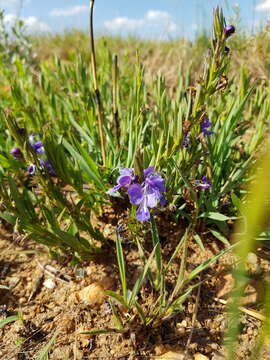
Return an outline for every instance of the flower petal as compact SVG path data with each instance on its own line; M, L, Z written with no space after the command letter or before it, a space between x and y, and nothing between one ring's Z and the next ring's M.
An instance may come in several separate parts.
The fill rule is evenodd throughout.
M134 169L132 168L120 168L119 171L120 175L125 176L129 176L133 178L134 176Z
M131 203L136 205L140 204L143 200L144 199L143 192L142 188L140 184L133 184L131 185L130 185L127 192L130 197L130 199Z
M27 170L30 175L34 175L36 171L36 166L33 164L32 164L28 166Z
M145 179L149 174L150 174L154 172L155 167L153 166L151 166L147 168L143 171Z
M130 185L132 181L132 179L130 175L123 175L117 178L117 184L121 186L121 187Z
M153 208L157 205L157 201L159 198L159 194L158 192L154 192L146 195L147 201L147 206L151 207L149 208Z
M145 200L140 206L137 211L136 213L136 217L138 221L148 221L150 218L150 214L149 210L146 205L146 204Z
M41 148L43 147L43 145L42 140L41 142L40 140L32 144L32 148L36 151Z
M161 206L165 206L166 204L166 200L164 196L162 195L160 195L159 200L160 200L160 204Z
M113 187L114 188L109 189L108 194L111 195L116 192L121 188L121 185L117 185Z
M160 191L161 192L165 192L166 190L165 186L165 182L161 175L160 175L157 173L151 173L146 179L146 183L151 187L156 190Z

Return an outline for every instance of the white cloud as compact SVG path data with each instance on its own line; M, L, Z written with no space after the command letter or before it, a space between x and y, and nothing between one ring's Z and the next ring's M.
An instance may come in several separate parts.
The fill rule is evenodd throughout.
M40 21L37 17L33 16L28 16L30 17L24 17L20 19L24 22L24 23L26 31L29 33L35 33L50 32L51 30L49 26L45 23ZM17 16L11 13L4 16L4 21L7 26L12 26L13 23L17 20Z
M62 9L53 9L49 14L50 16L59 17L63 16L66 17L76 15L88 11L88 7L85 5L76 5L74 6L69 7Z
M33 33L50 32L51 29L50 28L46 23L39 21L37 17L31 16L21 19L23 20L27 31Z
M144 19L134 19L126 17L117 17L112 20L108 21L105 21L104 24L107 29L111 31L116 31L123 30L132 31L142 27L144 24Z
M265 11L270 10L270 0L264 0L262 3L259 4L254 8L258 11Z
M170 21L171 17L172 16L168 13L164 11L154 10L149 10L146 14L145 18L148 20L152 21L156 21L165 20Z
M177 29L177 25L173 22L172 17L168 12L156 10L150 10L141 18L117 17L111 20L105 21L104 25L107 30L115 32L120 31L133 31L141 29L153 29L161 31L159 32L165 31L171 33L175 32Z

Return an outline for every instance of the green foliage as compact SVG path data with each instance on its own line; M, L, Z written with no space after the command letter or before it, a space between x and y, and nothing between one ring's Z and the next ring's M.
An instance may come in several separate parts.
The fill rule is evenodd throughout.
M32 50L32 44L29 37L25 34L24 27L24 23L19 18L15 20L13 24L8 28L7 22L5 22L5 15L3 10L0 10L0 42L1 62L6 65L7 64L13 64L17 62L17 60L22 59L24 60L25 64L34 64L34 56Z
M0 120L0 127L5 135L0 135L0 174L1 178L0 195L6 209L1 213L2 219L17 224L20 230L37 241L74 252L91 253L97 249L93 244L93 240L103 243L107 241L91 223L91 213L100 213L101 205L110 201L106 191L114 184L116 172L112 171L119 166L135 167L136 154L140 151L141 167L152 165L163 172L166 179L167 201L176 207L175 217L195 221L199 226L203 224L220 234L219 240L228 237L227 221L233 219L238 209L231 200L231 195L243 197L243 187L251 175L249 170L256 159L256 153L261 143L267 124L265 120L269 113L267 90L264 85L252 87L249 73L243 67L239 86L229 79L230 54L225 53L225 44L230 41L225 38L223 32L224 20L221 11L217 10L215 14L213 38L219 41L211 41L210 56L204 55L204 69L194 88L190 88L190 68L186 73L174 74L179 76L178 85L173 94L166 86L165 79L160 75L146 82L145 76L146 68L141 64L139 51L136 56L136 61L131 72L127 57L120 59L120 70L116 66L107 43L100 44L97 51L97 78L102 108L103 127L105 139L106 169L103 165L97 121L96 90L90 73L89 58L84 52L74 55L70 63L56 57L51 61L40 62L38 73L18 57L14 67L6 66L2 68L4 83L10 84L11 90L3 93ZM28 137L33 132L39 133L48 159L57 174L57 178L52 178L46 169L40 165L38 158L29 144ZM201 123L206 116L210 118L214 135L204 135L201 131ZM20 160L14 160L9 151L15 146L19 147L24 155ZM197 185L206 174L212 186L208 189L202 189ZM25 170L29 164L34 164L37 169L35 177L28 176ZM47 214L60 220L53 227ZM183 147L183 141L189 132L190 136L188 147ZM19 128L26 128L26 133L22 137L19 133ZM194 237L202 247L202 242L198 234ZM256 131L249 132L250 127L256 126ZM47 213L39 211L45 205ZM260 104L267 99L261 111ZM75 246L75 238L81 244ZM83 238L86 231L88 239Z

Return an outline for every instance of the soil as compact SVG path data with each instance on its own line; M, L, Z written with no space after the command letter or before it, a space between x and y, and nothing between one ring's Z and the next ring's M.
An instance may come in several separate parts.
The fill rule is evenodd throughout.
M0 360L22 360L35 359L57 330L56 340L50 351L49 360L88 359L162 359L162 354L169 351L186 352L185 359L193 359L195 354L203 354L209 359L223 359L224 352L222 346L224 330L227 326L225 306L220 299L225 299L233 284L230 269L234 262L233 256L228 253L202 273L202 278L208 278L201 287L196 318L192 320L195 309L197 290L192 293L184 304L182 312L154 327L144 327L139 324L133 329L124 333L117 332L95 335L86 335L81 332L99 329L115 328L112 312L106 298L101 296L102 301L86 303L80 298L81 290L92 284L98 285L102 289L120 292L120 285L114 243L114 229L118 221L112 209L107 211L99 221L100 228L110 239L111 245L95 258L74 266L70 265L71 256L62 256L58 258L50 258L46 249L42 246L11 233L2 225L0 233L0 284L7 286L10 290L0 289L0 321L9 316L21 312L24 320L12 322L0 328ZM269 273L269 251L260 249L257 255L252 254L250 264L250 273L253 280L249 283L243 303L246 308L259 311L262 279ZM254 317L242 312L242 326L237 359L242 360L247 359L254 344L261 322ZM184 224L168 224L171 219L164 214L158 221L163 255L165 259L171 254L183 233ZM204 238L205 252L200 248L194 240L189 240L187 268L188 272L222 249L224 245L213 239ZM137 249L127 231L123 231L122 244L127 264L128 284L132 287L141 269L141 261ZM149 284L145 283L139 297L149 307L153 306L155 297L149 288ZM179 261L179 257L173 265L168 278L169 287L175 283ZM270 359L270 347L266 346L261 359ZM151 249L146 237L145 248Z

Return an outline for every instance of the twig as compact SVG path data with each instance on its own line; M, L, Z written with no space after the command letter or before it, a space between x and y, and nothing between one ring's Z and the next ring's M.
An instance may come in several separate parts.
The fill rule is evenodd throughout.
M112 92L113 104L113 115L115 128L115 132L117 147L120 148L120 131L119 116L117 104L117 100L118 82L118 60L117 55L114 55L113 62L113 72L112 76L113 84Z
M37 260L36 261L37 263L40 268L46 273L53 278L60 281L64 283L68 283L71 281L71 277L65 274L53 267L47 264L43 265Z
M195 306L192 318L192 325L189 337L188 338L186 345L185 356L186 357L188 353L188 349L191 342L194 331L194 327L197 317L199 301L200 297L201 285L199 285L197 292L195 304Z
M240 306L239 309L239 310L252 317L258 319L256 320L265 321L266 319L266 317L259 312L254 310L248 309L244 307ZM216 298L214 298L215 301L220 303L224 305L227 305L228 301L222 299Z
M89 18L90 22L89 27L90 37L91 59L92 71L93 75L94 87L95 94L97 107L99 133L101 150L103 163L104 167L106 164L105 140L105 138L103 129L102 110L101 99L100 92L98 87L97 78L97 68L96 64L95 47L94 41L93 20L94 0L90 0L90 11Z
M32 298L36 295L40 288L41 287L44 276L44 273L42 273L36 280L34 284L33 289L27 301L28 304Z

